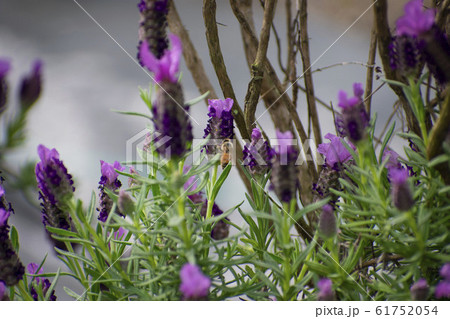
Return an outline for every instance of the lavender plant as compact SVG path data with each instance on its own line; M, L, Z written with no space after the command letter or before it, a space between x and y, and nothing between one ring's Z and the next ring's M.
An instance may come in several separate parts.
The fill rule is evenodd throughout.
M202 65L188 58L197 54L178 17L174 1L141 0L138 7L141 14L138 59L154 79L149 90L140 92L149 114L124 112L149 119L150 132L138 159L131 162L100 162L99 196L93 191L88 206L76 197L74 180L56 150L40 145L35 172L45 231L51 236L53 249L65 267L55 273L43 273L44 258L40 264L29 263L26 274L19 257L19 234L7 221L13 211L6 199L5 183L0 183L0 300L56 300L55 289L61 276L70 276L82 286L81 291L65 286L65 292L75 300L311 300L438 300L450 298L450 180L450 96L448 92L448 39L442 28L441 12L449 8L422 9L422 0L412 0L406 5L404 17L398 18L396 36L392 37L386 24L387 2L380 0L374 5L376 34L384 75L383 79L397 95L406 116L407 129L397 135L404 139L403 158L390 148L396 124L384 123L388 129L379 139L375 134L376 114L371 112L372 79L365 88L354 82L352 98L342 89L333 103L341 107L335 115L336 133L328 129L324 137L330 142L322 142L311 73L306 71L305 83L314 139L323 161L300 161L308 152L300 147L308 137L297 112L299 86L296 79L295 56L301 54L304 69L310 69L308 35L304 28L296 38L293 25L306 26L307 0L300 0L297 15L292 16L291 2L287 1L289 40L289 65L295 69L281 68L288 82L292 83L292 94L284 94L283 86L266 55L275 6L274 0L261 1L264 13L260 40L255 36L249 14L251 7L248 1L231 0L230 4L241 28L252 76L242 110L236 98L222 57L215 18L215 0L204 0L203 7L210 56L223 92L224 99L219 98L202 70ZM25 115L40 95L42 65L37 61L30 75L22 81L18 119L8 123L0 156L23 140ZM247 189L245 205L229 195L228 207L222 210L215 201L232 169L237 169ZM208 118L201 143L194 144L189 107L208 97ZM197 100L185 102L179 67L182 53L202 94ZM272 115L277 137L269 140L263 127L256 128L255 111L259 97ZM7 102L9 62L0 59L0 117ZM434 90L435 100L431 105L421 92ZM199 160L191 164L193 153L201 154ZM373 66L368 68L368 78L373 78ZM242 224L233 220L236 215L242 216ZM134 169L138 165L145 167L145 173ZM175 34L168 35L167 24ZM237 157L231 160L232 148Z

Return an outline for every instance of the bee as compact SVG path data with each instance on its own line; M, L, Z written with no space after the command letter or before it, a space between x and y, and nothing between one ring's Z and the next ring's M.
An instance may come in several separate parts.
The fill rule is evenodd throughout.
M222 169L224 169L232 159L232 155L231 151L233 147L233 144L230 139L224 139L220 147L221 151L220 164L221 162Z

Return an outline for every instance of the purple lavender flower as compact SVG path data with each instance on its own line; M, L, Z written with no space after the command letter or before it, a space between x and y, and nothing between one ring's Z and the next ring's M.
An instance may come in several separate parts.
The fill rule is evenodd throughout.
M275 151L271 148L267 142L262 139L262 134L258 128L254 128L251 136L252 138L251 143L247 143L244 147L243 154L243 160L244 166L248 167L249 171L253 174L264 174L270 169L272 160L275 155Z
M421 279L411 286L410 290L412 299L416 301L424 300L428 300L429 288L427 281L425 279Z
M331 280L327 278L323 278L316 284L319 289L318 297L318 301L333 301L335 300L334 295L334 293L332 289L332 282Z
M41 160L41 161L37 163L35 171L38 186L41 191L42 196L46 199L53 205L63 205L72 198L75 189L73 185L72 176L68 172L62 161L59 158L59 154L56 149L49 149L43 145L38 145L38 154Z
M435 10L431 9L423 11L423 0L410 0L405 6L405 15L399 18L396 23L397 27L397 35L407 35L413 37L419 36L422 33L429 31L434 24Z
M322 236L326 239L331 238L335 236L337 232L336 220L333 207L331 205L327 204L328 205L323 206L319 221L319 231Z
M4 59L0 59L0 115L4 112L6 108L5 107L7 101L8 89L8 85L6 81L6 77L10 69L10 65L9 61Z
M9 301L9 297L8 296L5 292L6 292L6 286L3 281L0 281L0 301Z
M223 220L219 220L214 226L211 232L211 237L216 240L221 240L228 237L230 225ZM200 191L187 197L195 204L201 204L200 214L202 217L206 217L208 203L208 199L204 199L203 193ZM184 190L190 192L194 191L197 187L196 183L197 177L192 175L184 185ZM215 202L212 209L212 216L220 216L223 212ZM185 167L184 171L187 172L189 169L189 167ZM228 217L223 219L228 220Z
M325 135L325 138L330 140L330 143L323 143L318 146L318 152L325 156L325 161L326 165L339 171L339 166L347 161L353 159L350 153L347 149L342 142L343 139L332 134L329 133ZM352 149L356 150L356 147L352 143L348 143Z
M442 277L446 280L450 281L450 263L447 263L441 268L440 273L441 277Z
M44 296L46 295L51 285L51 282L47 278L31 277L30 290L31 295L35 301L38 301L38 294L36 290L36 284L38 287L41 283L42 285L42 292ZM38 265L34 263L29 263L27 267L28 274L32 275L36 275L43 274L43 268L41 267L38 272L39 265ZM53 289L52 291L49 300L52 301L56 301L55 291ZM32 283L35 282L35 284Z
M391 179L392 187L391 193L392 195L392 199L394 204L398 209L402 211L406 211L410 209L414 205L414 201L412 195L409 185L407 181L409 176L407 169L400 169L394 168L389 171L389 178Z
M450 81L450 42L444 32L435 25L431 29L431 30L421 35L419 39L421 48L424 58L431 73L437 81L437 82L443 86Z
M441 299L445 298L446 299L450 299L450 280L444 280L440 282L439 283L435 289L435 295L437 299Z
M119 175L116 170L123 171L123 168L118 161L115 161L114 164L110 164L101 160L101 171L102 175L99 183L100 197L100 208L97 208L99 215L98 220L99 220L105 223L113 206L113 202L104 189L108 189L116 194L122 185L118 178ZM124 216L117 208L116 211L119 215Z
M142 64L155 74L155 81L159 84L152 110L153 114L153 120L156 133L152 136L152 140L155 146L156 151L162 156L166 157L175 156L181 157L187 150L193 139L192 128L189 118L189 106L185 105L183 93L181 86L177 81L177 75L182 48L181 42L175 35L171 35L172 49L166 51L162 57L158 59L147 49L145 45L141 45L141 51L140 55Z
M388 159L385 166L388 170L395 168L400 169L402 168L402 166L398 159L399 157L398 153L392 150L385 150L383 154L382 159L384 162L387 158Z
M26 111L29 110L32 105L37 101L41 93L42 87L42 60L36 60L33 65L32 69L29 75L23 78L20 89L20 98L22 110Z
M423 58L420 51L420 45L419 41L415 38L408 36L397 36L393 38L393 39L389 47L390 60L391 68L394 70L398 70L403 77L407 77L411 75L415 75L418 71L418 65L422 62Z
M75 190L73 184L72 177L68 172L62 161L59 158L59 153L54 149L51 150L39 144L38 151L41 161L37 163L35 171L38 185L40 190L39 197L41 201L42 213L42 221L44 225L67 230L70 229L71 221L68 211L68 203L71 199ZM65 243L54 240L46 228L47 233L56 246L61 249L66 248Z
M234 102L232 98L227 98L224 100L216 99L208 100L208 114L209 118L206 129L204 131L204 137L205 139L209 134L211 139L215 144L218 140L220 145L223 139L233 139L234 134L233 133L234 126L233 122L232 107ZM209 145L205 147L208 155L215 155L219 150L218 145Z
M189 264L189 263L184 265L181 269L180 274L181 284L179 289L183 296L185 300L200 300L204 298L208 295L211 284L211 280L201 272L201 269L197 265Z
M142 66L146 67L149 70L154 73L154 80L158 83L164 82L168 82L177 83L177 74L179 70L179 65L180 59L182 52L182 44L180 39L175 35L171 34L169 37L172 44L172 50L165 50L163 55L159 59L149 50L147 41L142 41L139 48L139 60Z
M338 95L339 103L338 105L342 108L342 114L337 117L337 124L341 125L340 129L344 135L348 137L354 144L366 137L366 129L369 124L369 118L366 112L362 97L363 97L364 91L361 83L354 83L353 87L354 95L353 97L348 98L346 91L340 91Z
M10 215L11 211L0 208L0 281L4 283L8 286L13 286L17 284L23 277L24 272L24 268L18 256L14 250L9 236L9 230L8 219Z
M167 27L168 0L141 0L138 6L141 15L140 30L141 40L139 46L145 45L148 50L159 60L163 55L168 46L166 29ZM140 59L140 54L138 54L138 58Z
M275 151L275 155L272 166L272 173L270 177L271 179L272 187L278 197L282 202L289 203L294 198L299 186L298 179L298 173L296 163L298 152L291 143L293 142L293 134L289 131L283 133L277 130L276 133L278 141L278 147Z

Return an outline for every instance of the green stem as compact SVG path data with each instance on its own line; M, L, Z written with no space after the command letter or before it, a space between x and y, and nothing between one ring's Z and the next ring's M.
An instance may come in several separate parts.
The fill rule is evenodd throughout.
M213 169L213 172L212 177L210 181L210 184L208 198L208 203L207 208L206 219L207 219L211 218L213 205L214 205L215 198L213 198L213 189L216 182L218 169L219 163L216 163Z

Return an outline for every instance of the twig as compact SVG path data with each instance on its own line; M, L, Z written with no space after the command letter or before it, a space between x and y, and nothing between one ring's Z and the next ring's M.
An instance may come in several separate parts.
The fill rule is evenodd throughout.
M264 73L264 63L266 59L266 55L270 36L270 27L272 23L275 9L276 0L268 0L265 2L263 22L260 37L260 38L255 60L252 66L252 77L250 81L245 99L244 113L245 115L245 121L247 125L247 130L250 135L255 123L255 114L257 105L261 91L262 81Z
M311 65L310 56L309 41L307 25L307 0L300 0L299 8L300 6L300 45L299 45L303 66L303 70L306 70L304 79L305 84L308 109L309 119L312 123L316 145L322 144L322 139L319 120L318 116L317 107L315 101L314 85L313 82L312 75L310 71Z
M207 100L208 98L217 99L218 97L204 69L202 61L199 57L197 52L190 39L189 34L183 25L173 1L170 1L170 6L168 14L168 22L170 30L180 38L183 44L183 56L189 70L200 93L201 94L209 90L209 96L205 99L206 105L208 105ZM237 166L241 178L245 185L248 193L251 194L251 184L240 165ZM236 148L237 160L242 160L243 153L242 152L242 146L239 140L236 138Z
M390 80L401 81L398 77L395 71L391 69L390 64L389 45L392 40L392 36L389 27L387 13L388 11L387 0L374 0L374 17L377 36L377 43L379 55L381 60L386 78ZM421 136L421 131L417 121L400 87L398 86L389 84L390 87L399 98L405 112L409 129L416 133L417 135Z
M229 97L234 100L233 109L233 113L236 124L243 139L250 139L246 126L243 112L237 100L229 77L226 68L221 49L220 44L216 22L216 4L215 0L203 0L203 15L206 31L206 35L211 61L213 65L222 90L225 97Z
M380 258L373 258L359 265L355 270L356 271L363 270L361 269L365 268L378 265L380 263ZM383 256L385 257L381 260L382 262L393 261L397 261L403 259L403 256L399 255L389 255L387 256Z
M446 97L444 101L440 110L440 115L429 136L429 143L427 149L427 155L429 160L433 159L443 153L443 144L450 130L450 88L447 87ZM447 163L443 163L443 164L435 166L440 173L446 184L450 186L450 174L449 167Z
M371 38L369 50L369 55L367 65L372 67L367 67L366 83L365 94L366 108L367 114L371 115L371 101L372 101L371 97L373 86L374 68L376 56L377 40L377 35L375 27L372 27Z
M207 104L207 98L217 99L218 97L209 79L206 74L203 64L193 44L187 31L183 25L174 3L174 2L170 0L168 16L168 23L170 30L180 38L183 44L183 56L187 66L192 75L200 94L203 94L209 90L209 96L204 99Z

